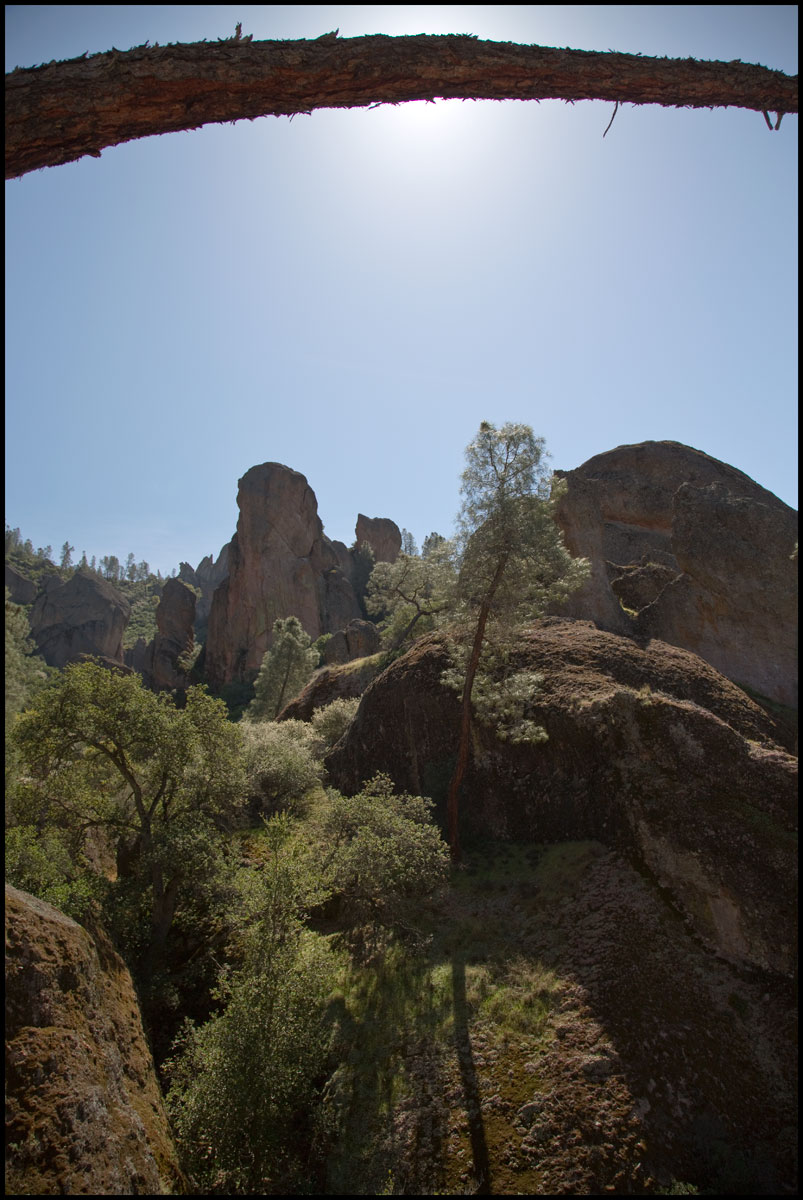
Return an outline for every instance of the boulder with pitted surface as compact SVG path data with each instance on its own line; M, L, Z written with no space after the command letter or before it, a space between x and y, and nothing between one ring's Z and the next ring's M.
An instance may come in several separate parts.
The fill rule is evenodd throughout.
M6 884L6 1194L87 1194L101 1195L172 1194L182 1190L182 1179L150 1052L144 1035L135 989L127 969L100 928L91 932L45 902Z
M742 472L695 449L673 442L644 442L597 455L573 471L556 473L567 485L556 514L570 552L589 558L592 569L588 582L561 608L561 614L593 620L600 628L621 634L652 636L699 654L731 679L784 706L797 707L797 568L792 555L797 539L797 513Z

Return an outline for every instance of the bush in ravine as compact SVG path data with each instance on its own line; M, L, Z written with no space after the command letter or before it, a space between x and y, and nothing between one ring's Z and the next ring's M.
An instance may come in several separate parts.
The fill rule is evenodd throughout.
M175 1057L165 1065L170 1079L167 1103L185 1170L194 1189L217 1194L316 1193L314 1142L320 1127L320 1092L330 1036L328 1004L340 961L326 939L304 927L308 908L322 897L308 851L293 834L293 822L284 814L266 823L267 852L257 870L245 870L241 879L242 922L235 946L236 970L223 974L216 996L223 1010L200 1028L187 1023L174 1048Z
M95 902L103 902L109 884L82 864L71 851L68 834L56 827L38 829L31 825L16 825L7 829L5 835L5 864L6 880L22 890L34 894L81 923L92 912Z
M330 896L336 898L347 927L357 921L380 931L386 943L389 929L406 930L414 921L422 902L447 880L449 852L430 820L430 802L420 797L396 795L388 777L379 775L351 799L330 791L309 817L299 820L285 812L269 819L238 879L238 899L229 970L222 972L215 996L221 1010L201 1027L187 1023L165 1068L170 1081L167 1103L185 1171L196 1194L323 1194L322 1172L333 1117L323 1100L326 1081L338 1061L332 1057L338 1026L337 982L342 982L345 963L342 940L312 932L308 920ZM288 723L254 729L286 730Z
M242 722L239 728L242 734L248 793L252 810L265 815L282 811L300 813L303 809L305 795L321 781L322 767L315 755L316 745L315 732L310 724L294 720L279 722Z

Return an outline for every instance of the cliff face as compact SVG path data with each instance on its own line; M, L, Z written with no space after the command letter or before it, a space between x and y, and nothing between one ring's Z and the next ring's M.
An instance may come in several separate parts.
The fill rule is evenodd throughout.
M544 685L534 696L531 718L547 730L549 741L531 748L498 741L492 730L474 723L471 762L462 791L461 812L467 836L543 843L591 837L633 855L670 892L700 935L728 959L782 972L792 971L795 954L795 846L797 761L777 745L773 721L739 689L697 656L653 639L643 646L597 629L589 622L548 618L523 635L515 666L541 673ZM426 637L373 681L365 692L355 720L326 761L335 787L352 793L376 771L386 771L401 788L443 799L453 769L459 737L459 701L439 680L449 660L442 637Z
M267 463L250 469L239 482L238 505L240 510L237 531L228 551L228 577L217 587L211 604L205 662L206 675L213 688L254 677L270 642L274 620L294 614L313 640L323 633L339 631L363 615L352 582L350 554L342 544L331 542L323 533L315 496L303 475L279 464ZM393 522L377 519L368 523L364 532L374 538L378 558L392 550L393 529L401 540Z
M566 480L567 491L558 509L558 520L571 553L589 558L593 570L589 580L560 611L563 615L592 620L601 628L621 634L652 636L697 653L727 676L786 706L797 707L796 629L797 625L797 565L790 557L797 538L797 513L737 469L675 442L645 442L597 455L572 472L555 472Z
M153 1065L143 1031L135 991L128 971L102 932L94 935L48 904L6 884L6 1056L7 1070L6 1189L9 1194L88 1194L103 1195L170 1194L180 1189L180 1172Z

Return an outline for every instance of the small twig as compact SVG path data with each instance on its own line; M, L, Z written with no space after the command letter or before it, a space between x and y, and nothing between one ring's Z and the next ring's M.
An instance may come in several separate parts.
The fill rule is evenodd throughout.
M774 128L776 132L780 129L781 121L784 114L783 112L776 113L777 120Z
M770 131L773 131L773 127L768 113L766 110L762 112L767 125L767 126Z
M618 110L619 102L617 101L610 121L603 135L603 140L606 135L614 121L616 114Z

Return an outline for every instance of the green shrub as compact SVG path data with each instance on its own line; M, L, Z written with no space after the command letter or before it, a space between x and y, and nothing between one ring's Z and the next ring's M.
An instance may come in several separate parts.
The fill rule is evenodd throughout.
M17 825L7 830L5 836L5 859L6 881L16 887L40 898L80 922L91 912L94 901L101 899L104 890L102 881L87 868L77 867L62 831L54 827L39 829L31 825Z
M225 832L242 823L244 783L240 731L227 720L224 706L200 688L189 688L184 707L179 710L169 696L148 692L138 676L121 674L92 661L67 665L14 722L11 741L20 770L7 791L7 823L23 831L11 837L17 877L33 881L25 886L49 900L56 870L73 887L86 876L87 886L103 888L105 918L120 931L123 953L139 987L146 986L153 973L169 967L180 925L185 951L199 952L205 935L194 936L206 913L220 911L220 894L226 890ZM117 879L109 881L106 868L88 853L87 834L99 839L117 859ZM188 950L184 933L193 935L193 944Z
M324 752L328 751L344 734L354 718L360 703L359 697L349 699L337 699L314 712L311 719L312 726L321 743Z
M404 928L413 922L422 899L433 895L447 882L449 866L448 850L431 818L432 803L426 798L394 793L394 785L387 775L377 774L358 795L348 798L330 790L327 794L327 802L316 818L322 849L329 851L324 864L334 894L340 898L342 912L353 920L391 928Z
M269 814L281 811L302 812L305 795L321 781L322 768L315 756L315 735L311 725L295 720L288 720L280 723L244 721L240 726L243 737L248 794L253 809L262 814Z
M323 633L311 644L311 648L318 654L318 660L317 667L323 666L323 657L325 648L328 642L332 638L332 633Z

